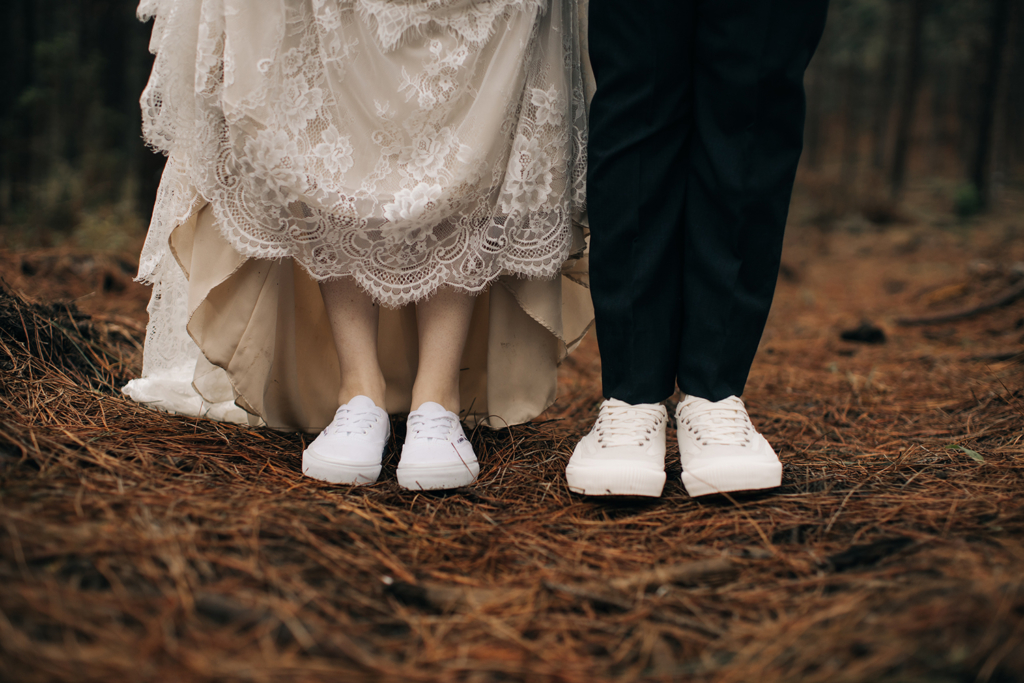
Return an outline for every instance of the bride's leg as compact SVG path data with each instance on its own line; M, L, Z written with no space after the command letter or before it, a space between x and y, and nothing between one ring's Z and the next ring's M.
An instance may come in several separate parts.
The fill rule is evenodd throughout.
M474 305L474 298L464 291L443 287L429 298L418 303L416 309L419 338L419 358L417 374L413 385L411 408L416 411L424 402L431 401L440 404L447 410L458 414L460 409L459 377L461 360L467 337Z
M407 425L407 433L396 474L400 486L412 490L450 489L471 484L476 480L480 468L471 444L460 423L458 415L460 407L459 381L460 365L474 305L473 297L464 292L444 287L427 300L419 302L416 307L419 342L419 360Z
M341 386L338 397L339 407L333 420L303 452L302 463L303 473L312 478L334 483L361 484L376 482L381 469L382 455L388 442L390 423L385 408L385 381L378 362L377 346L379 309L350 277L320 284L328 319L332 329L341 372Z
M321 283L320 287L333 333L341 372L341 386L338 398L339 404L344 405L354 397L360 395L369 397L378 407L385 408L385 380L379 365L377 351L379 308L365 292L350 277Z

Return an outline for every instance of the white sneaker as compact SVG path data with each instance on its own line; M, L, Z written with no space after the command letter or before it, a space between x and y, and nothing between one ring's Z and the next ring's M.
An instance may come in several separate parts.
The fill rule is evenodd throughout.
M390 433L390 423L387 412L376 405L370 398L361 395L353 398L346 404L339 407L333 420L303 452L302 463L303 474L312 478L333 483L352 484L364 484L376 482L381 469L382 456Z
M587 495L660 496L667 476L664 471L667 412L662 404L629 404L611 397L602 403L598 417L591 431L577 444L566 468L566 476L570 490Z
M471 444L465 434L457 415L434 402L425 402L419 409L409 413L407 434L397 471L398 484L407 490L431 490L455 488L472 484L479 474L479 465Z
M715 402L687 395L676 407L677 432L682 468L682 482L689 495L693 497L716 493L773 488L781 484L782 465L772 447L753 427L742 400L734 396Z

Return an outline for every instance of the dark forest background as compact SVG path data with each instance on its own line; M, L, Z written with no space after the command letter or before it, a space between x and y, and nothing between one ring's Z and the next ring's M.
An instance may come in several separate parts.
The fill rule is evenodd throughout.
M819 205L818 219L826 222L853 213L880 224L896 216L909 188L928 186L931 199L943 211L965 218L993 207L1024 187L1024 0L832 0L828 28L807 77L808 115L805 152L798 182ZM0 72L0 245L49 245L72 237L85 246L118 249L135 242L144 231L164 160L141 143L138 101L152 62L147 48L150 27L135 20L136 0L3 0L1 12L3 68Z

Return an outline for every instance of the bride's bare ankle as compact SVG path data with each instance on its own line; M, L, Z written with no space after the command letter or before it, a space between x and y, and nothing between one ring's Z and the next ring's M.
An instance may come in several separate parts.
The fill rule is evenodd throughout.
M447 410L457 414L460 412L461 404L460 394L457 386L455 388L447 387L443 388L439 387L422 387L414 385L412 394L411 409L416 411L423 403L430 402L438 403Z
M383 377L377 379L369 378L353 381L349 381L342 385L338 395L339 405L343 405L349 402L353 398L360 395L369 397L379 407L386 409L385 401L386 399L386 384Z

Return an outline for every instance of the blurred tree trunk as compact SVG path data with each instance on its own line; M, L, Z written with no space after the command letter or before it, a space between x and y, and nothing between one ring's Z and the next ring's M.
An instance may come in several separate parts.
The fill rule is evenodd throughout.
M976 133L974 155L970 169L970 179L977 191L982 207L987 206L990 200L991 150L998 92L1008 31L1009 0L992 0L992 6L989 30L990 37L988 58L980 95L980 113Z
M850 198L855 198L859 161L860 120L862 89L862 72L860 66L856 64L850 64L844 70L843 86L844 94L844 130L842 146L842 157L840 178L845 191Z
M890 177L890 194L893 199L899 198L904 185L910 140L910 130L913 122L914 108L921 79L922 69L923 26L928 4L927 0L911 0L909 22L907 28L907 36L906 75L900 99L893 159Z
M935 170L945 169L947 160L946 152L949 136L949 117L948 106L950 101L949 90L950 75L947 64L939 62L935 68L929 81L931 137L928 148L928 167Z
M883 59L877 90L873 129L874 147L872 165L877 169L882 169L884 165L890 125L892 105L896 82L897 63L900 28L900 0L890 0Z
M978 58L975 50L971 50L971 58L958 69L957 92L957 113L956 117L957 127L957 148L962 173L966 173L966 169L970 167L970 159L973 153L973 140L972 136L977 118L976 85L980 81L979 71L977 66Z
M820 166L822 129L824 104L825 95L823 85L824 81L823 74L825 67L826 40L828 36L827 31L809 66L806 79L807 101L807 109L805 129L805 143L804 154L808 168L817 170Z
M1007 147L1009 154L1009 164L1011 169L1024 162L1024 101L1024 66L1024 7L1024 0L1017 0L1014 13L1015 38L1009 42L1012 48L1006 81L1010 85L1007 89L1007 107L1004 121L1006 125Z
M135 205L140 216L148 221L152 212L166 159L163 155L155 152L143 144L141 127L142 121L139 100L148 80L154 59L148 51L149 35L151 24L142 25L132 13L128 18L132 25L130 51L128 81L130 86L124 96L127 100L124 106L124 110L131 113L128 119L131 140L129 149L133 151L133 159L132 170L136 175L137 180L134 185Z
M1007 34L997 88L996 111L993 133L991 171L989 202L993 205L999 202L1002 195L1010 185L1014 166L1013 129L1023 126L1022 119L1011 119L1013 84L1022 82L1012 80L1017 53L1024 38L1021 29L1021 0L1010 0L1007 19Z
M3 4L4 45L0 47L3 67L0 71L0 111L3 115L0 126L0 224L11 223L14 207L18 205L25 190L31 184L36 168L31 156L33 133L31 120L15 115L21 96L35 79L33 52L36 36L36 15L38 6L35 0L7 0Z

